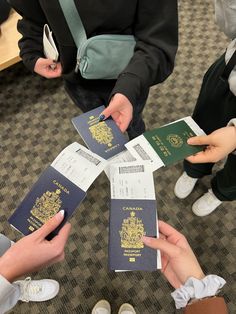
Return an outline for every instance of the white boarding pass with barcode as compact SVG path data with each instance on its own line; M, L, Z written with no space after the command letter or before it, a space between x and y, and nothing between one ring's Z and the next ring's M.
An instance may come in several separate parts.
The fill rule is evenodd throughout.
M135 161L133 162L128 162L116 164L112 164L110 167L111 199L118 199L151 200L156 200L152 168L149 162L139 162Z
M51 165L53 167L73 183L84 191L86 192L90 186L104 169L107 165L107 161L78 143L75 142L65 148L56 158Z

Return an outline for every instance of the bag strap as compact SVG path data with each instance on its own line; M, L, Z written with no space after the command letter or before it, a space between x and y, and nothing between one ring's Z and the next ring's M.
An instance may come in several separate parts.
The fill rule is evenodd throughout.
M235 51L225 67L223 72L221 76L223 79L228 80L229 76L231 72L234 68L236 64L236 49Z
M87 39L86 33L82 22L74 1L75 0L59 0L60 5L68 25L73 38L78 49Z

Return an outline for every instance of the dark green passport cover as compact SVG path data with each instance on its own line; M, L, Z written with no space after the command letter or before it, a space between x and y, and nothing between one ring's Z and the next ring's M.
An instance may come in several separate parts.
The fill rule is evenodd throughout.
M194 146L187 144L187 140L191 137L196 136L194 132L185 121L181 120L165 126L155 129L151 131L148 131L143 134L147 140L156 152L166 166L173 164L187 157L203 150L205 146Z

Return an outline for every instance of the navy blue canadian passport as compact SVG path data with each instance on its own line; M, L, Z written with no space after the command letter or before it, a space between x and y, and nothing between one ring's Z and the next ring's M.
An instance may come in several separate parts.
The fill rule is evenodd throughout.
M50 165L42 174L11 217L10 216L9 222L12 226L26 236L39 228L54 215L61 210L65 210L65 217L61 225L50 234L48 238L51 238L58 233L58 232L65 223L72 215L78 206L86 196L86 192L81 189L56 170Z
M103 105L90 111L75 117L71 120L75 128L78 132L89 149L93 152L97 154L107 160L112 157L126 149L125 148L125 144L129 141L126 137L120 130L116 124L113 119L109 118L103 121L99 122L99 116L105 108Z
M141 240L142 236L147 236L156 237L157 233L156 221L157 219L156 204L156 200L138 200L116 199L111 199L111 206L109 228L109 270L137 270L152 271L157 270L158 266L157 255L157 251L145 246Z

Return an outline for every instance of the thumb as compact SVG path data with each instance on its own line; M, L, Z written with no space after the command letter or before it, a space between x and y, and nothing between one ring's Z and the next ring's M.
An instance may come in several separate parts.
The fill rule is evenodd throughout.
M47 221L44 225L34 232L34 235L37 237L45 239L43 238L45 238L54 230L60 225L64 218L64 210L61 210L53 217Z
M45 66L48 66L52 64L56 64L54 63L56 62L51 59L44 59L44 62L43 62Z
M108 118L113 112L113 108L112 110L111 106L108 106L108 107L104 109L104 110L99 116L99 120L102 121Z
M166 240L153 238L151 237L147 237L143 236L142 239L143 243L147 246L149 247L157 250L158 249L162 252L169 256L170 258L175 256L179 254L180 250L180 248L175 245L170 243Z
M191 145L208 145L210 141L209 136L205 135L201 135L203 136L198 136L192 137L187 140L187 143Z

